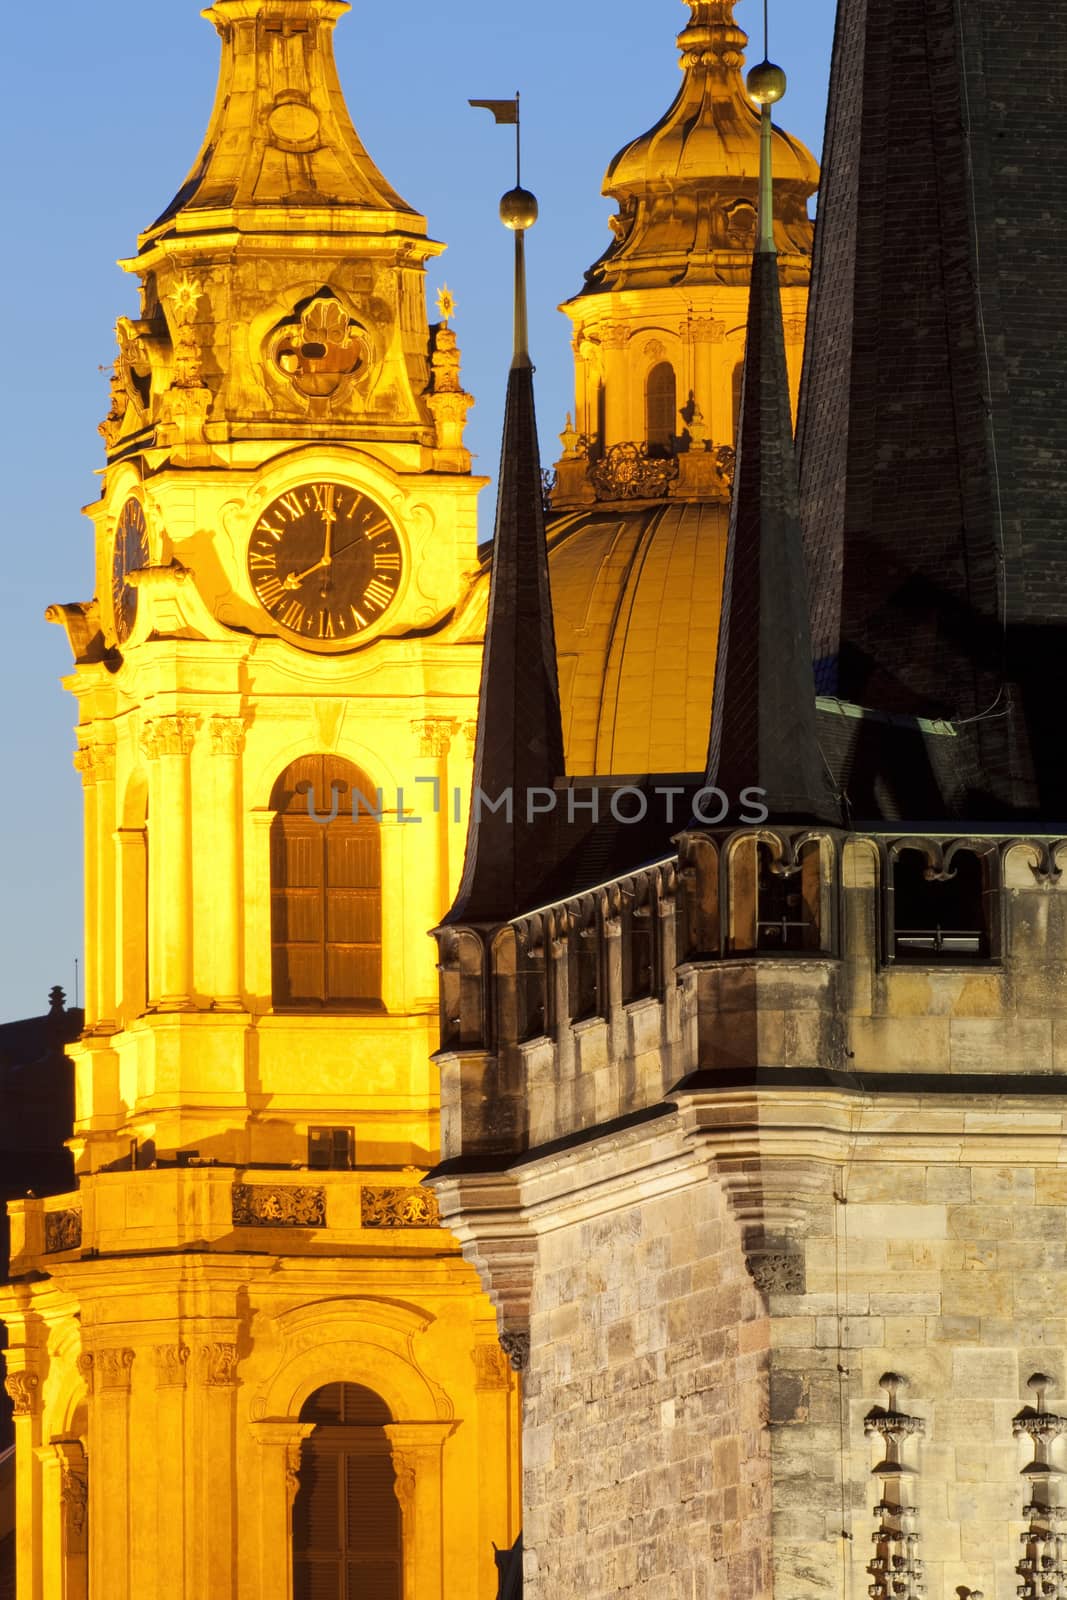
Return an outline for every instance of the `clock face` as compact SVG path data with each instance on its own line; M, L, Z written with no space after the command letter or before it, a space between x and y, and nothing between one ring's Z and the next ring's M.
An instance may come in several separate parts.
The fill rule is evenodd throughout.
M132 631L137 609L137 590L128 583L128 574L149 565L149 553L147 526L143 507L136 497L131 496L125 503L119 516L114 539L112 566L112 595L115 632L120 643L124 643Z
M295 487L272 501L257 523L249 542L248 565L252 586L259 601L281 631L306 648L331 652L352 648L365 631L375 625L394 602L403 573L400 537L388 516L374 500L345 484L319 480Z

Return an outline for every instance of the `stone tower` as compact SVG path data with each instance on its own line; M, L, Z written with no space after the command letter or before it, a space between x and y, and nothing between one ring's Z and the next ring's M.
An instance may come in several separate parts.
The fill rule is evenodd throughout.
M18 1597L265 1597L494 1595L493 1545L509 1546L517 1532L515 1378L498 1345L492 1309L418 1179L439 1149L432 927L456 889L464 844L448 795L468 788L481 647L450 620L477 564L475 506L455 332L426 318L424 266L442 248L370 161L347 115L331 52L342 0L220 0L207 12L223 44L218 96L205 142L188 178L124 264L140 286L140 315L120 319L101 497L94 505L97 597L52 609L70 637L85 804L87 1025L75 1047L77 1192L13 1206L8 1366L18 1439Z
M556 848L538 844L539 877L518 910L504 891L473 913L459 900L441 931L443 1159L429 1180L527 1365L523 1388L525 1600L580 1593L594 1600L957 1600L1064 1600L1067 1456L1067 1080L1063 1047L1067 934L1056 677L1040 674L1061 635L1067 360L1048 320L1062 300L1063 166L1046 158L1067 141L1067 19L1034 3L841 0L801 412L800 484L792 449L779 277L765 163L760 247L751 263L742 405L707 765L701 794L654 771L628 781L625 811L609 778L556 780ZM781 76L764 63L750 76L769 152ZM688 825L631 826L663 793L684 794ZM737 785L759 786L767 815L746 820ZM840 697L816 695L829 662Z

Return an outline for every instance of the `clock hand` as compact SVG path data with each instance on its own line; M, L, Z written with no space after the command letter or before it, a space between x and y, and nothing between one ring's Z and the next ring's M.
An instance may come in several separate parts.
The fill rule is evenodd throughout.
M326 567L330 564L329 558L324 557L303 572L290 574L282 581L283 589L296 589L307 578L321 568Z
M322 513L325 526L325 544L324 553L321 564L328 566L332 559L332 548L333 525L336 519L336 514L333 509L335 486L331 484L326 484L326 494Z

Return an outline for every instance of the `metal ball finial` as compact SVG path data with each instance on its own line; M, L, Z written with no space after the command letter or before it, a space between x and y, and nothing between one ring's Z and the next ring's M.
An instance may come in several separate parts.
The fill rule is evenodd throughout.
M536 223L539 214L537 198L529 191L521 187L516 187L509 191L502 197L499 208L501 220L508 229L518 232L526 231Z
M749 97L758 105L772 105L784 99L787 86L787 79L784 70L767 59L752 67L747 76L746 85Z

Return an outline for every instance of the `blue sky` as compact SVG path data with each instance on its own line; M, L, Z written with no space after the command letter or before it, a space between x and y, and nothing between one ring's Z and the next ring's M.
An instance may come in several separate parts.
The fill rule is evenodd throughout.
M0 568L0 680L6 687L6 780L2 789L0 1020L41 1013L53 982L73 993L75 959L81 956L81 794L71 763L75 706L58 681L71 667L65 636L42 620L49 602L90 598L92 586L91 529L79 508L96 497L103 454L96 426L105 412L115 316L136 313L135 285L115 265L182 182L199 148L215 89L219 42L193 0L59 0L44 19L36 8L16 7L5 26L10 65L0 112L5 132L5 214L12 220L0 261L8 319L7 376L0 395L5 511ZM337 28L337 61L353 118L375 162L450 248L431 268L431 295L446 281L456 297L465 386L477 397L467 434L479 471L495 475L510 341L510 240L496 218L497 199L513 179L511 135L466 99L524 94L524 180L539 196L542 219L529 239L531 326L543 460L550 464L571 396L569 325L554 307L576 291L609 237L600 180L614 151L658 120L679 82L674 37L689 13L675 0L542 0L528 6L471 0L446 8L421 0L377 8L358 0ZM833 27L834 0L772 0L772 56L788 69L791 87L777 120L819 152ZM759 0L738 0L737 21L762 41ZM492 487L483 493L482 532L492 529Z

